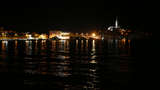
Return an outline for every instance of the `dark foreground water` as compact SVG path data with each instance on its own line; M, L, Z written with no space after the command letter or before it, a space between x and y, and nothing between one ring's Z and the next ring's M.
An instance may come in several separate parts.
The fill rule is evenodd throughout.
M149 75L148 70L149 70L148 65L152 58L150 54L152 45L151 46L150 40L131 40L124 39L120 40L104 40L106 41L98 40L54 40L48 41L50 40L28 41L0 41L0 79L3 87L7 88L9 87L14 88L23 87L26 89L34 88L37 89L42 88L47 89L45 88L50 88L54 90L125 90L123 89L129 90L142 89L148 85L148 78L145 77ZM142 83L146 83L143 87Z

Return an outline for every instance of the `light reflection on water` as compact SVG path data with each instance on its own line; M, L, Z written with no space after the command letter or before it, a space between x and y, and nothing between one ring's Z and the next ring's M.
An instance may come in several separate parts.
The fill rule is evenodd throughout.
M71 90L83 89L90 90L96 90L100 89L100 90L105 87L104 83L108 84L109 83L119 83L117 82L128 83L124 81L118 81L121 80L117 77L118 78L113 81L108 81L113 77L111 72L115 72L118 76L118 72L127 72L129 71L128 64L131 57L130 49L131 47L131 40L121 39L123 40L118 40L114 39L116 40L99 41L101 40L43 40L29 41L30 40L23 41L1 41L0 58L0 65L2 65L4 61L1 60L6 60L8 61L15 60L19 59L24 61L24 71L25 75L24 82L24 86L28 88L29 87L45 88L46 87L57 89L60 88L60 89ZM7 58L9 57L9 53L16 56L11 58ZM12 49L14 49L14 52L9 52L6 50L10 50ZM14 47L13 48L11 43L10 45L12 46L7 45L12 42ZM129 79L125 78L123 78L127 81ZM107 81L104 82L103 79ZM10 49L8 47L12 48Z
M6 51L8 47L8 41L2 41L2 51Z

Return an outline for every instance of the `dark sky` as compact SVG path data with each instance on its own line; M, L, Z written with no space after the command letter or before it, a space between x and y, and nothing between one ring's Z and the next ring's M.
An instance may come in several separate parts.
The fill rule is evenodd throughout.
M105 25L109 26L114 24L114 21L116 17L117 16L122 27L126 27L135 30L144 30L150 17L150 13L153 11L151 7L148 3L141 1L141 2L137 0L138 1L132 0L124 1L118 0L120 1L114 1L110 2L107 0L97 2L91 1L85 1L77 2L79 1L71 2L66 2L58 0L48 1L38 0L40 1L30 2L23 2L23 4L17 4L17 2L3 2L8 6L12 6L10 7L1 7L0 10L0 26L4 26L9 29L12 29L18 31L28 31L45 32L49 30L47 29L55 28L55 26L63 26L65 31L82 32L91 31L96 29L96 27L102 27L100 26Z

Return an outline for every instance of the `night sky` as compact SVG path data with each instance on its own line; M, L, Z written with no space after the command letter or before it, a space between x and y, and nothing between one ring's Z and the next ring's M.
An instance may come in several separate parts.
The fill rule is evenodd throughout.
M107 0L97 2L91 1L85 1L77 2L79 1L71 2L66 2L58 0L58 1L53 0L52 2L39 0L40 1L32 2L23 2L23 4L17 4L17 2L9 2L11 3L5 2L3 4L5 7L0 7L0 26L4 26L6 29L10 29L21 32L27 32L25 31L34 32L46 32L50 29L54 29L56 28L63 27L64 32L65 31L78 32L86 32L96 30L97 27L101 27L104 25L109 26L114 24L114 21L116 17L117 16L122 27L127 28L134 30L146 31L145 30L145 29L148 24L147 22L150 20L150 13L153 13L153 11L147 3L142 1L141 2L137 0L138 1L132 0L124 1L118 0L120 1L114 1L110 2ZM6 7L7 6L12 6L10 7Z

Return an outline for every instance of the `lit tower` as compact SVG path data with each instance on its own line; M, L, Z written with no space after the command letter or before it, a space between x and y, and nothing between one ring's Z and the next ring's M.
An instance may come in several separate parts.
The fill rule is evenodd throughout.
M121 28L120 27L118 24L118 20L116 16L116 18L115 25L113 26L108 27L109 32L110 31L114 31Z
M119 28L118 24L118 20L116 16L115 27L115 28Z

